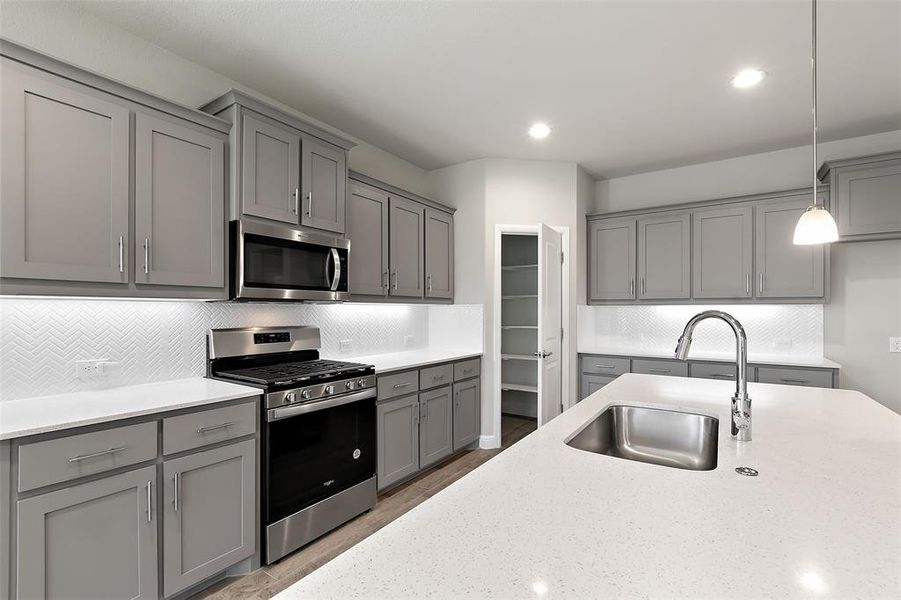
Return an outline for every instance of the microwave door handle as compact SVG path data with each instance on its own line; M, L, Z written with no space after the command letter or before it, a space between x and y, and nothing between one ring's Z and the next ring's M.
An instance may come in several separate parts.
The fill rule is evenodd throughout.
M341 266L339 253L336 248L331 248L327 258L327 271L328 269L328 263L331 262L333 266L333 277L330 283L329 291L336 291L340 282L341 274Z

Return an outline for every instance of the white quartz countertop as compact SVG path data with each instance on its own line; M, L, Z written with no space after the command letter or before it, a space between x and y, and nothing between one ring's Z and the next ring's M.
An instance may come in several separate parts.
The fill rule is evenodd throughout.
M729 400L734 383L709 380L626 374L278 595L279 600L343 598L701 598L826 597L901 598L901 417L858 392L752 383L748 386L753 402L753 441L740 444L729 435ZM719 417L718 467L711 471L686 471L595 454L571 448L563 443L612 403L669 407L704 413ZM759 469L759 477L742 477L733 470L740 465Z
M805 367L817 368L840 369L842 365L822 356L816 357L775 355L748 353L748 362L752 364L763 365ZM614 356L626 356L643 358L666 359L674 359L675 343L672 350L642 350L619 347L605 347L579 346L578 353ZM689 361L735 362L735 352L705 352L692 350L689 356Z
M173 410L193 407L246 397L260 395L261 391L256 388L199 377L162 382L0 402L0 440L9 439Z
M482 352L480 349L456 349L424 348L422 349L373 355L355 356L331 355L323 357L328 359L349 361L374 365L377 373L382 374L390 372L421 367L451 361L481 356Z

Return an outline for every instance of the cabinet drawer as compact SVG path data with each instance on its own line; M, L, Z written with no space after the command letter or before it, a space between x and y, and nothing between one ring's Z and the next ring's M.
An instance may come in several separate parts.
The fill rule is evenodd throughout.
M244 436L254 434L256 430L257 403L254 401L245 403L171 417L163 419L163 453L167 455L204 446L210 444Z
M688 377L688 362L678 361L639 359L633 359L631 372L636 373Z
M618 375L630 372L630 359L624 358L616 358L604 356L599 356L587 355L582 357L581 362L581 373L591 373L607 375Z
M698 363L692 362L690 365L690 377L705 378L734 381L736 378L736 368L734 364L724 363ZM753 379L752 373L753 368L749 367L749 380Z
M19 492L74 479L153 459L157 456L157 421L132 425L21 445L18 450L18 462L19 466L18 487Z
M826 370L820 370L789 368L763 367L758 367L757 372L757 382L778 384L828 388L833 388L833 375L832 371Z
M480 358L468 360L458 362L453 365L454 371L454 381L466 379L480 375Z
M434 367L427 368L420 370L419 378L420 380L420 389L424 390L443 385L447 385L452 382L453 374L453 364L447 364Z
M377 382L377 394L378 400L382 400L418 391L419 387L419 371L414 370L406 372L378 377Z

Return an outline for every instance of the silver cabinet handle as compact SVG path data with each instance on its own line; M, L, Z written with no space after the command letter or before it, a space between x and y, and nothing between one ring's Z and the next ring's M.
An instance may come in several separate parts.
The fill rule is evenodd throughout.
M225 422L215 425L201 427L196 430L196 433L201 435L210 431L212 431L230 427L236 425L236 422L232 421L228 421L230 422Z
M395 389L399 389L411 386L414 383L410 382L406 382L402 383L394 384L393 388Z
M385 294L387 295L390 288L389 277L390 279L390 272L386 270L383 274L384 280L384 284L383 286L385 290Z
M764 291L764 286L765 276L763 271L759 275L759 293L763 293Z
M432 275L428 274L426 280L427 278L427 292L431 293L432 289Z
M150 249L150 242L149 238L145 238L143 246L144 253L144 257L143 270L145 274L149 274Z
M174 485L173 503L175 512L178 512L179 508L179 491L180 477L180 473L176 472L173 477Z
M434 381L440 381L445 379L447 377L444 375L437 375L433 376L433 378Z
M664 374L669 373L672 371L669 369L663 369L651 368L647 370L651 373L657 373Z
M462 371L464 375L472 372L472 368L466 368L468 369L463 369L463 371Z
M785 378L780 378L780 382L787 383L805 384L809 381L805 379Z
M312 217L312 192L308 192L307 197L307 209L306 213L308 217Z
M646 280L643 276L641 279L641 292L642 294L646 294L647 290L646 284Z
M124 236L120 235L118 238L118 267L120 273L124 273Z
M105 450L97 452L81 455L76 456L68 459L68 463L76 463L81 461L108 455L114 454L124 450L127 447L122 446L120 447L115 447Z
M629 290L629 294L632 296L634 296L634 282L635 284L634 278L631 278L630 281Z
M751 291L751 277L750 273L748 273L746 279L746 294L750 295Z
M299 187L296 187L293 195L294 197L294 202L292 208L293 214L298 214L300 201L301 192Z
M393 289L396 290L398 289L398 275L396 271L394 271L392 275L393 277Z
M150 522L152 521L152 481L148 481L146 485L147 505L147 521Z
M421 402L420 405L420 409L419 413L420 417L420 420L424 420L427 419L428 413L427 406L427 402Z
M597 364L593 367L596 368L611 369L615 368L615 365L607 365L601 364Z
M734 379L736 375L729 373L712 373L710 376L714 378L721 378Z
M412 414L413 424L416 425L419 423L419 405L420 404L416 403L413 408Z

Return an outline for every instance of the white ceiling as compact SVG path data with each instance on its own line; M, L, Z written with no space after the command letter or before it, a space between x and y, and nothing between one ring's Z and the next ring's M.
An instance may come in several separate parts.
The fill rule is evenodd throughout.
M84 7L97 16L429 170L485 156L576 161L600 178L801 145L810 141L809 57L810 3L801 1L633 1L573 3L475 2L216 2L160 1L86 2ZM824 140L901 128L901 1L820 1L819 11L820 122ZM752 90L733 90L728 79L742 67L759 67L770 73L762 85ZM554 129L551 137L539 143L525 136L529 123L545 119Z

